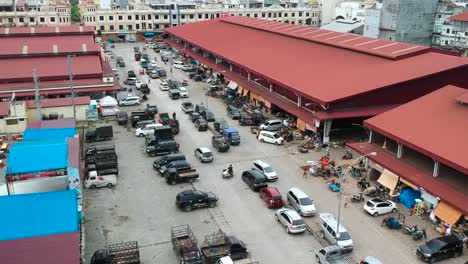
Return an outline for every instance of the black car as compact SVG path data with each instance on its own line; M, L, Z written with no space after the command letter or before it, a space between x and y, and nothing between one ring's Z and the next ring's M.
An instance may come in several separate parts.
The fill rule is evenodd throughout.
M161 68L160 67L157 71L159 76L162 77L166 77L167 75L165 69Z
M160 167L165 165L173 161L184 160L186 160L186 158L184 154L178 153L176 154L171 154L165 155L160 158L153 161L153 168L155 169L159 169Z
M454 235L450 235L448 236L444 236L427 241L425 244L419 246L416 251L417 256L423 261L432 263L438 261L449 258L461 256L463 253L463 248L464 244L460 236Z
M211 208L215 207L218 200L217 196L211 192L205 192L194 190L186 190L179 193L176 197L176 201L175 203L177 207L187 212L191 211L195 208L200 208L207 207Z
M229 105L228 107L227 105L227 112L228 116L232 118L233 119L239 119L240 115L240 113L238 109L239 108L237 108L233 106Z
M253 125L253 121L252 116L249 115L245 113L242 113L239 118L239 123L241 126L246 125Z
M204 81L205 80L203 76L198 74L199 75L194 75L193 78L194 81L199 82Z
M178 161L174 161L167 163L169 164L164 165L159 168L159 172L160 172L162 176L166 176L165 175L171 167L172 168L176 169L177 172L191 169L191 167L190 163L186 160L176 160Z
M195 107L194 111L200 113L200 114L205 111L206 111L206 109L205 105L201 104L196 104Z
M136 78L136 75L134 71L133 70L129 70L131 71L128 71L127 76L128 74L128 78Z
M118 124L121 125L127 125L128 121L128 117L127 112L123 111L119 111L117 112L117 116Z
M199 128L198 129L198 131L207 131L208 127L208 125L205 119L202 118L198 118L195 122L195 127Z
M142 84L140 88L140 91L144 94L148 94L150 93L150 89L147 84Z
M201 113L201 114L206 121L209 122L214 122L215 120L214 114L210 111L206 110L202 112Z
M226 152L229 150L230 146L225 137L219 134L217 134L212 137L212 144L214 148L218 150L218 152Z
M154 157L153 156L169 154L178 152L179 146L174 140L168 140L166 141L161 141L153 145L146 147L146 153L150 156Z
M189 114L189 118L193 123L200 118L202 118L200 114L197 112L190 112Z
M177 89L181 86L182 86L180 81L172 79L171 79L167 81L168 85L169 85L170 89Z
M146 108L145 110L149 112L153 117L154 119L154 116L158 113L158 109L156 104L146 104Z
M245 171L242 174L242 179L253 191L257 191L261 188L266 187L268 186L267 181L267 179L264 174L257 170L251 169L253 170Z

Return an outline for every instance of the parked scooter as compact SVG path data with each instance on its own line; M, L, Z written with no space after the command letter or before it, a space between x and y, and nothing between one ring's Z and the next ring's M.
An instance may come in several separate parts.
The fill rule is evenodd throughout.
M412 237L414 241L419 240L423 237L426 239L427 238L426 229L424 228L425 229L417 230L411 234Z
M345 155L341 158L344 160L348 160L353 158L353 156L352 152L348 149L346 149L345 151Z
M357 183L357 185L361 190L362 191L366 189L370 186L370 184L365 178L361 178Z
M352 195L351 197L351 201L354 202L362 202L366 199L363 197L363 193L361 192L362 193Z
M417 225L411 226L413 227L405 225L404 225L402 229L402 232L407 235L411 235L415 232L420 230L418 228Z
M234 176L233 168L231 164L230 166L222 171L222 177L225 178L230 178Z

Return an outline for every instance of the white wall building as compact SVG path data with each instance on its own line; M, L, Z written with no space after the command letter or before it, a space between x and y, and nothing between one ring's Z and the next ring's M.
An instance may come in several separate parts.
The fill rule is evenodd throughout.
M62 26L71 25L71 15L70 4L62 2L59 3L46 1L42 4L36 0L30 0L32 1L20 2L18 1L11 9L0 12L0 26L8 27L21 26Z
M355 21L364 22L366 14L366 10L373 7L377 2L374 0L354 0L352 1L348 1L339 3L335 9L335 19L353 20Z
M434 28L434 32L432 40L432 44L434 47L446 49L454 49L459 46L459 42L466 38L466 31L462 31L464 29L456 30L453 24L458 23L454 20L450 19L450 18L467 10L463 5L458 5L454 3L447 1L441 1L438 5L437 12L435 17Z
M23 133L26 127L27 123L26 109L24 101L15 101L11 102L7 101L8 102L0 102L0 134L16 134Z

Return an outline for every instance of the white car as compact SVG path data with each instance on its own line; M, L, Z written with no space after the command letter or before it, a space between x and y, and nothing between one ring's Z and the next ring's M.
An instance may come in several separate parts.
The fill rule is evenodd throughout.
M280 145L282 144L284 139L278 134L274 132L266 131L260 131L258 138L259 141L264 142Z
M155 68L159 66L157 64L156 61L152 60L150 64L150 66Z
M123 106L138 105L140 104L140 98L137 96L129 96L119 101L119 106Z
M287 197L287 201L300 215L305 216L311 216L315 214L316 214L317 210L315 206L314 201L306 194L301 190L297 188L291 188L288 190Z
M397 211L398 209L396 203L393 202L388 200L383 200L379 198L375 198L368 200L364 205L364 210L370 214L371 215L376 217L376 216L389 213L393 213Z
M140 87L145 83L142 81L137 79L135 82L135 87L138 89L142 88Z
M304 221L300 215L295 211L287 208L283 208L278 210L275 212L275 219L285 227L287 233L301 233L306 231L306 227Z
M173 67L177 69L181 69L184 64L182 61L174 61L173 63Z
M160 90L164 91L168 91L169 90L169 86L167 82L161 82L160 85Z
M180 87L178 88L179 92L181 98L188 98L188 90L184 87Z
M263 173L266 177L268 181L276 181L278 178L276 171L273 170L270 164L267 163L261 160L257 160L253 162L254 167L253 168Z
M153 134L154 132L155 127L158 127L163 125L161 124L148 124L143 128L139 128L135 130L135 136L142 137L143 137L149 134Z

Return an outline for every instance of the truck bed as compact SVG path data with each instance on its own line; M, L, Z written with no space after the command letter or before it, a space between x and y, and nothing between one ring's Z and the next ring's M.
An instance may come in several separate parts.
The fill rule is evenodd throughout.
M201 250L203 255L207 258L218 258L220 257L229 255L230 251L230 246L226 244L224 245L218 245L202 247Z
M186 170L185 170L178 172L178 176L181 178L198 178L200 174L196 173L196 169L188 169Z
M111 263L122 264L133 264L140 263L138 243L135 241L131 241L133 242L127 242L116 244L110 245L108 246L108 250L109 254L113 257L113 262Z

